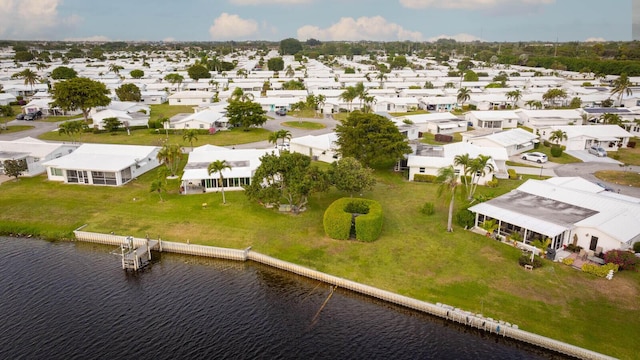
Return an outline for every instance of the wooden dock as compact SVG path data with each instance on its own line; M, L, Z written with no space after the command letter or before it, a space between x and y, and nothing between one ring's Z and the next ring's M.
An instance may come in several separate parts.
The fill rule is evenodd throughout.
M121 245L122 265L123 269L136 271L148 265L151 260L151 250L156 250L160 245L158 240L151 240L147 239L143 244L136 245L134 242L133 237L127 237Z

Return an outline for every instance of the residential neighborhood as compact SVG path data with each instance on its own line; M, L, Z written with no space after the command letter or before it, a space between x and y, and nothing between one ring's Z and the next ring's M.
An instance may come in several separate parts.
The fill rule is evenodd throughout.
M154 44L140 51L105 51L98 57L65 58L65 50L48 61L17 61L14 46L0 49L0 188L31 186L54 193L99 193L104 203L116 198L123 207L156 214L155 226L171 236L191 234L192 223L201 226L187 241L212 235L237 247L267 244L271 239L259 228L302 226L280 234L273 249L309 238L318 241L307 254L312 259L315 247L335 245L322 231L326 205L342 197L356 199L374 197L385 203L383 235L405 241L417 252L444 252L461 238L474 246L490 238L491 255L513 263L520 274L540 274L540 266L564 266L591 275L613 267L614 256L634 253L640 246L640 187L632 180L640 171L640 156L635 148L640 132L640 78L597 73L527 65L525 58L510 64L454 52L436 56L416 51L401 55L381 50L348 55L290 54L275 46L240 46L215 50L193 45L183 48ZM156 228L116 214L97 223L149 232ZM352 211L352 233L344 246L350 249L356 241L356 218L369 212L369 208ZM386 263L414 254L391 249ZM163 208L185 213L167 220ZM448 244L430 247L432 235ZM52 74L71 73L67 79ZM44 52L33 44L29 51ZM420 268L431 277L433 269Z

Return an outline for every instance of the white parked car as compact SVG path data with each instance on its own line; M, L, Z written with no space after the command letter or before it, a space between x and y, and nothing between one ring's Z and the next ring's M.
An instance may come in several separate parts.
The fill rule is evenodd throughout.
M607 156L607 152L601 147L595 146L591 146L588 150L589 153L595 155L599 157L605 157Z
M548 160L547 156L543 153L537 152L528 152L530 153L525 153L521 156L523 160L533 161L539 163L546 163Z

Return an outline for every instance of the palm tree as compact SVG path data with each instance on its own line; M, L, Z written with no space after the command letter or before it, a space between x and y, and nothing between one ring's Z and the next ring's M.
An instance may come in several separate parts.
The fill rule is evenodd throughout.
M162 196L162 192L166 191L166 186L165 181L161 180L163 179L158 178L153 181L150 186L150 192L157 192L160 198L161 202L165 202Z
M542 95L543 100L547 101L550 105L555 105L556 100L559 99L563 99L567 98L567 94L566 90L558 88L553 88L555 89L550 89Z
M523 94L522 93L519 89L515 89L517 90L510 91L506 93L507 100L508 99L514 100L513 101L513 103L512 107L514 108L516 107L516 103L521 99Z
M191 146L192 149L193 147L193 141L197 141L198 139L198 134L197 130L193 129L188 129L190 130L186 130L183 135L183 140L189 142Z
M232 93L231 97L230 98L231 101L240 101L244 102L248 101L252 101L254 98L253 94L249 93L245 93L240 87L236 87Z
M340 94L339 98L345 101L349 104L349 111L351 111L352 106L351 106L353 101L357 96L358 98L358 94L355 87L351 86L347 86L349 87L346 87L344 92Z
M467 174L468 174L472 159L471 159L469 153L464 153L466 154L460 154L455 156L454 159L454 166L462 166L462 172L465 176L462 179L462 183L464 184L466 192L469 193L470 188L471 184L470 185L468 179Z
M208 165L207 169L209 177L213 174L218 173L219 175L219 186L222 192L223 204L226 204L226 200L224 192L224 180L222 172L227 169L231 169L231 166L224 160L216 160Z
M30 86L33 91L33 85L37 82L39 78L37 74L38 73L36 73L30 69L26 69L22 71L13 75L12 77L20 78L24 79L24 84L26 85L30 85Z
M119 71L124 68L123 67L118 65L114 63L111 63L109 66L109 71L114 73L115 75L119 75Z
M582 115L581 113L582 125L586 125L587 124L594 119L594 116L593 116L588 113L583 113Z
M529 109L532 109L534 106L536 102L536 100L529 100L525 102L525 105L529 107Z
M564 140L567 140L567 136L566 132L560 129L551 132L549 139L550 141L555 142L559 147L559 143Z
M285 141L285 140L289 140L293 137L290 131L283 129L277 131L270 134L268 141L271 143L277 144L278 140L282 139L282 145L284 145Z
M487 173L487 171L492 172L494 171L494 167L491 162L490 164L491 156L484 155L480 154L480 155L472 160L470 165L468 169L472 176L472 182L470 191L468 195L468 199L472 198L477 188L480 178L485 176Z
M358 98L360 99L359 108L362 109L362 105L364 98L368 96L368 93L362 82L358 82L355 87L355 90Z
M184 76L181 75L177 73L169 73L171 74L167 74L164 78L164 80L168 81L173 85L178 84L178 88L177 86L178 91L180 90L180 86L184 79Z
M438 175L436 181L440 184L438 188L438 197L440 197L444 194L450 195L447 228L448 233L453 231L452 222L454 206L454 202L458 186L458 175L452 165L438 169Z
M465 102L470 100L470 98L471 90L466 87L463 87L458 90L457 99L457 100L461 105L464 109L464 104Z
M285 70L286 70L285 75L286 77L290 77L290 78L294 76L295 74L295 72L291 65L289 64Z
M380 81L380 88L382 88L385 80L387 79L387 76L385 72L381 71L374 77Z
M602 115L602 119L605 124L614 125L621 125L622 123L622 119L619 114L610 113L606 113Z
M180 146L176 144L165 144L159 151L157 155L157 159L166 166L169 170L172 177L176 176L179 165L183 155L182 150Z
M617 79L613 80L612 85L613 87L611 91L612 96L618 94L618 105L621 106L621 100L624 94L630 96L634 93L631 88L631 83L626 73L622 73Z
M372 105L376 103L376 99L375 96L371 95L373 96L365 96L363 100L364 100L364 106L363 111L366 113L368 113L372 111Z

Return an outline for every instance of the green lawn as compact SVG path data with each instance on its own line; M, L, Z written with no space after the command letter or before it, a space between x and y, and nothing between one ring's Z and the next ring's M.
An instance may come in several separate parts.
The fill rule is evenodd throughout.
M634 148L621 148L616 152L610 154L613 158L625 164L632 165L640 165L640 143ZM635 138L634 141L638 141Z
M449 143L444 142L440 142L435 140L435 134L429 133L423 133L423 137L420 140L422 143L434 145L444 145ZM461 133L456 133L452 134L453 138L453 142L460 142L462 141L462 137Z
M553 157L551 154L551 147L546 147L541 143L539 147L531 151L540 152L546 154L549 160L549 161L560 164L565 164L582 162L582 161L564 152L562 154L560 157Z
M324 125L320 123L308 121L288 121L290 122L285 122L281 123L282 126L310 130L317 130L325 128L325 125Z
M306 118L312 118L321 117L324 115L318 113L316 110L310 109L300 109L302 110L297 110L288 112L287 115L295 117Z
M397 117L411 115L425 114L429 114L430 112L426 110L413 110L415 111L401 112L390 112L389 114L392 116Z
M35 128L33 127L35 126L25 125L17 125L15 126L7 126L7 129L4 129L0 130L0 133L12 133L19 132L31 129Z
M597 171L594 175L599 179L608 182L626 186L640 187L640 174L630 171Z
M158 104L150 105L151 110L150 117L150 121L155 121L163 117L170 118L178 114L183 113L194 113L194 106L188 105L170 105L167 103L162 104Z
M131 131L131 135L127 135L126 131L122 130L114 133L99 133L87 132L77 136L75 140L82 143L98 143L119 144L160 146L166 142L190 147L192 145L183 140L183 135L179 132L167 136L164 130L159 130L141 129ZM200 146L206 144L210 144L224 146L248 143L267 140L270 132L261 128L253 128L248 131L244 131L238 127L228 131L219 131L212 135L198 135L198 139L194 141L193 146ZM40 139L58 141L71 141L70 137L66 135L61 135L56 131L52 131L39 136Z
M322 224L323 212L332 201L346 195L333 191L313 196L310 200L309 210L297 216L277 213L247 200L242 192L226 192L227 204L223 205L220 193L185 196L178 195L178 180L169 181L170 191L161 203L157 194L148 192L156 173L151 172L120 188L68 185L50 182L43 176L7 182L1 185L0 206L6 210L0 220L0 231L44 234L53 237L67 235L77 226L88 224L86 230L138 236L149 235L163 239L242 249L251 246L256 251L332 274L430 302L441 302L516 324L524 329L621 358L635 358L637 354L634 344L640 331L640 273L620 272L610 281L576 271L564 265L545 262L545 266L532 272L525 271L516 263L521 251L486 237L474 234L456 226L453 233L445 232L447 204L436 196L437 185L408 182L395 173L376 173L379 181L374 190L364 195L380 202L384 206L385 220L382 236L373 243L331 240L324 235ZM490 198L517 187L522 181L500 180L499 188L479 188L479 195ZM436 203L436 213L430 217L417 211L426 201Z
M80 114L81 115L63 116L47 116L37 120L37 121L46 122L59 122L71 120L82 120L84 119L82 115Z

